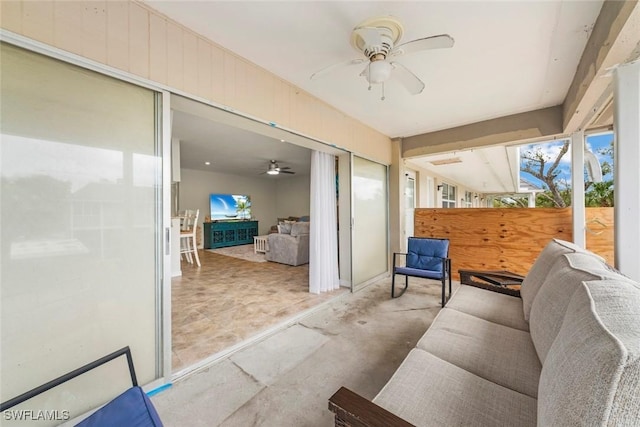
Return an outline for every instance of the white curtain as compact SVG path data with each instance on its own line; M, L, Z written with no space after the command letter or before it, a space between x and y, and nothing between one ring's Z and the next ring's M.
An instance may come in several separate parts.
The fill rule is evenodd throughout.
M309 274L309 291L314 294L339 289L337 229L336 202L337 198L336 185L335 156L317 151L312 151L310 189L311 193L310 204L310 251Z

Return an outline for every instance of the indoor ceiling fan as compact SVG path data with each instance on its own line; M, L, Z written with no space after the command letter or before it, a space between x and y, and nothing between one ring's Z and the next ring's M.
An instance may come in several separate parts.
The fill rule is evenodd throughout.
M426 85L417 76L403 65L395 60L403 55L425 50L454 47L454 39L447 34L432 36L397 44L403 35L403 28L401 23L393 17L375 17L362 22L353 29L351 36L351 43L354 48L362 53L366 57L354 59L329 66L311 75L311 80L319 78L339 68L358 64L367 63L365 69L360 73L368 82L370 91L373 84L380 84L382 88L382 100L384 100L384 84L388 79L393 78L400 82L412 95L420 94Z
M265 173L271 175L277 175L281 173L284 174L295 174L295 172L288 170L291 168L289 167L280 167L276 160L271 160L268 167L267 171L263 173Z

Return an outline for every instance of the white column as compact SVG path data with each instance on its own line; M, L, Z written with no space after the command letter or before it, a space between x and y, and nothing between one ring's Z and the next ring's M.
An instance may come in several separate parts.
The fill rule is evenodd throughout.
M536 193L534 192L532 192L528 194L528 208L535 208L536 206Z
M640 60L636 62L619 66L614 72L614 115L615 151L615 266L624 274L640 282L640 149Z
M177 138L171 138L171 157L172 163L171 174L172 182L181 182L181 169L180 162L181 164L180 155L181 141Z
M572 182L572 210L573 232L573 242L580 247L586 247L585 221L586 221L585 206L584 183L584 147L585 143L583 130L571 134Z

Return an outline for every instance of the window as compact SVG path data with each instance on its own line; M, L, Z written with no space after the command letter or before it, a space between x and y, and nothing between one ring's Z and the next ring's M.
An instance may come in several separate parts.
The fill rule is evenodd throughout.
M442 183L442 208L456 208L456 187L446 183Z
M470 208L473 207L473 196L472 192L466 191L465 190L464 207Z

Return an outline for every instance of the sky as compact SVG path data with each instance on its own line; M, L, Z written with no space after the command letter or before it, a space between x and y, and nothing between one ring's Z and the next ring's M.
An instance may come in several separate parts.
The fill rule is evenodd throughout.
M605 160L612 164L612 159L599 153L600 149L608 148L613 138L612 133L588 136L586 140L587 147L597 156L601 163ZM521 166L523 163L522 158L522 154L528 151L535 151L539 149L543 152L550 163L556 158L562 146L564 141L552 141L552 142L532 144L526 145L521 147ZM571 178L571 151L569 150L562 158L559 166L560 172L559 178L570 182ZM521 171L520 177L538 186L545 188L542 182L531 175ZM603 180L607 180L612 179L611 174L603 176Z

